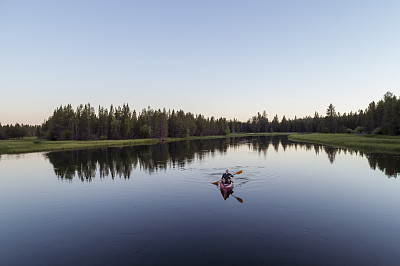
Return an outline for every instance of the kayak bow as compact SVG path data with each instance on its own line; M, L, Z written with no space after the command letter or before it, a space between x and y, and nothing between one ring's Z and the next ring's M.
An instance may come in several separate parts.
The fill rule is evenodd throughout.
M225 191L227 191L233 189L234 185L234 183L232 180L230 184L222 184L224 183L220 182L220 188Z

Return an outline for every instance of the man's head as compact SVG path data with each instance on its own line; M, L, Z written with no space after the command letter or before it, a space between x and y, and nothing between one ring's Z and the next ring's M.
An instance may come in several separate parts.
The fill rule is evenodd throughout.
M226 171L227 174L229 172L227 168Z

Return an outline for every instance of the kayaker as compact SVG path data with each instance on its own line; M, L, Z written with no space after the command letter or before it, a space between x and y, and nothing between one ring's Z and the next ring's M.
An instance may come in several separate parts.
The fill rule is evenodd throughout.
M226 169L226 173L223 174L221 179L221 183L222 182L225 184L230 184L231 182L231 177L233 177L233 175L229 173L228 169Z

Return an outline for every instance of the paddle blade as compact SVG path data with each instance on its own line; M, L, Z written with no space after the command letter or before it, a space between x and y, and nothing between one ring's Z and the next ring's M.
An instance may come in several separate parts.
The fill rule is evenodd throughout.
M242 172L242 170L241 170L237 172L236 175L243 173Z
M217 182L214 182L211 184L218 185L219 181L215 181Z
M243 203L243 200L241 198L237 197L234 197L241 203Z

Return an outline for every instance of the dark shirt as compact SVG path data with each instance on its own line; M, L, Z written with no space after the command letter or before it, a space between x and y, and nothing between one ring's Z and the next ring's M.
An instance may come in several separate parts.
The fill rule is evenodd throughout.
M229 178L233 177L233 175L229 173L224 173L222 176L222 177L225 181L225 183L227 183Z

